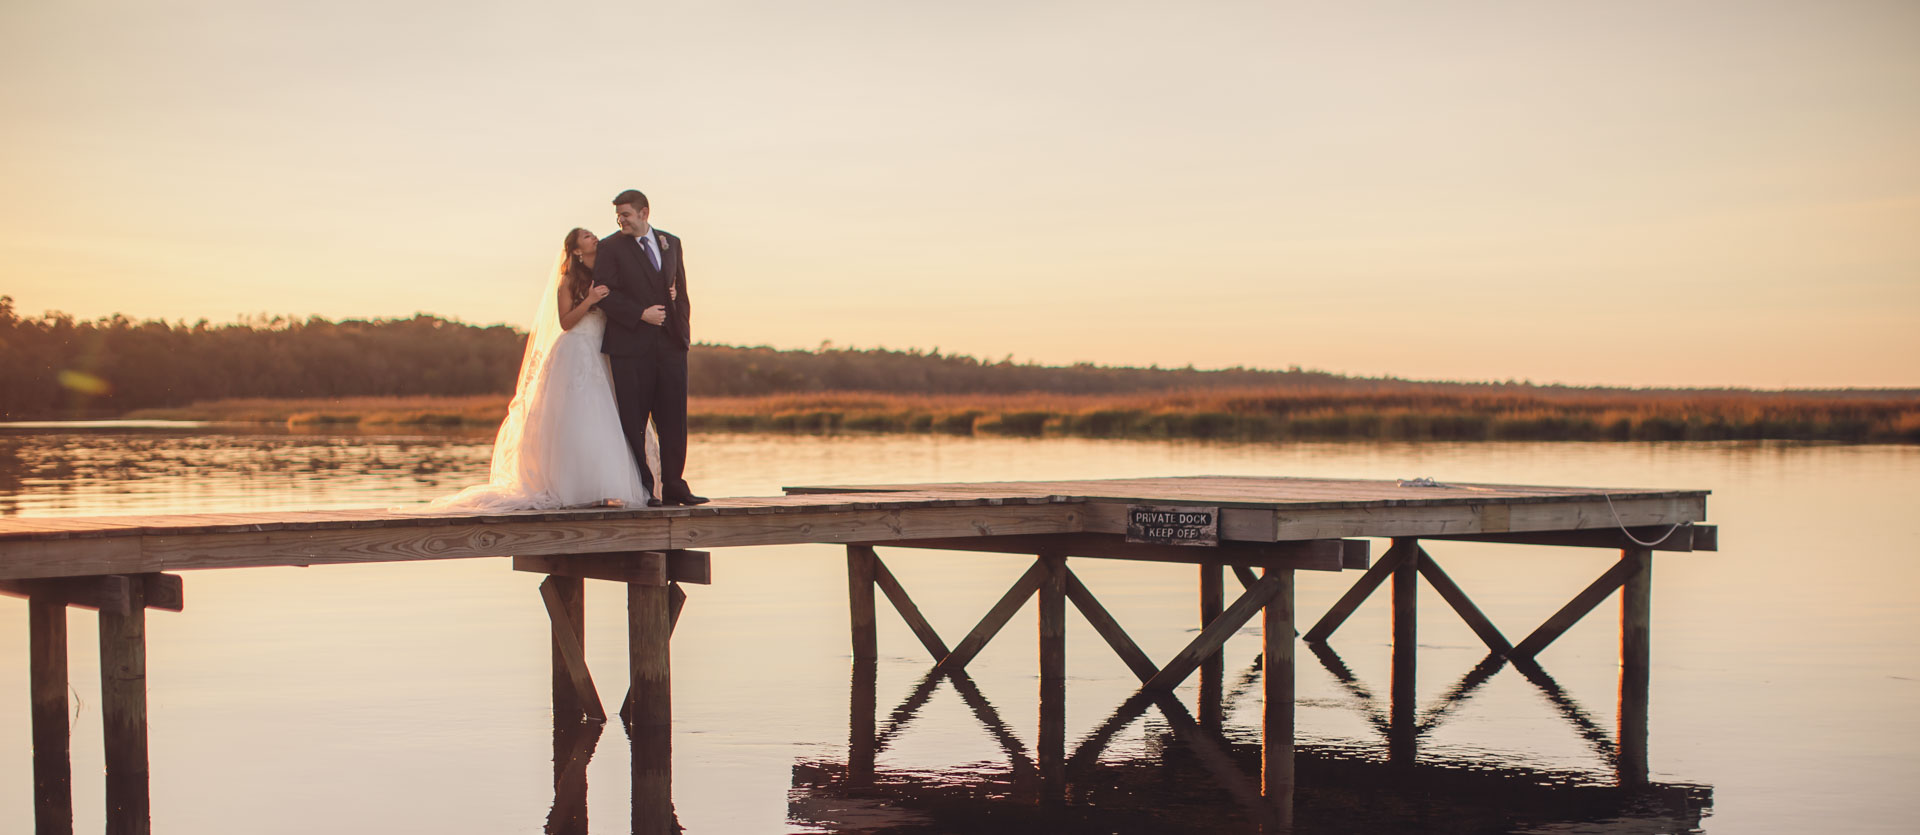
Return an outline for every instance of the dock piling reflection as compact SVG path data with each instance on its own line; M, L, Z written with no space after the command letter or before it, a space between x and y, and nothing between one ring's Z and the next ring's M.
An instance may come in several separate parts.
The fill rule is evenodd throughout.
M850 680L848 784L852 786L867 786L872 784L877 753L877 660L872 658L855 659Z
M554 720L554 802L549 814L545 830L548 835L585 835L588 831L587 768L604 728L604 723L580 720L556 714Z

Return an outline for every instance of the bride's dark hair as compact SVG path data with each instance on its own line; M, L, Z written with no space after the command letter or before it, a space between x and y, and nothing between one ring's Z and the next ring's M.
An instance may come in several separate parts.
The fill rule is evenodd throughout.
M568 232L563 242L562 255L565 263L563 284L572 303L577 305L585 298L592 282L593 274L591 268L586 265L575 250L579 235L593 235L590 231L583 228L574 228Z

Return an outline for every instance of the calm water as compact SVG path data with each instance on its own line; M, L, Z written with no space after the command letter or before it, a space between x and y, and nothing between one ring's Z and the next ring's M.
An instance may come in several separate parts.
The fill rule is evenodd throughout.
M774 494L782 484L1219 474L1298 475L1713 489L1708 515L1722 530L1720 553L1656 555L1650 764L1664 795L1625 799L1608 789L1617 682L1615 605L1606 604L1541 655L1546 680L1502 666L1459 701L1447 699L1485 657L1479 642L1430 589L1422 589L1418 707L1431 726L1418 742L1419 771L1387 772L1381 733L1390 677L1386 594L1377 595L1331 641L1336 659L1299 652L1300 822L1304 831L1639 832L1697 828L1709 832L1911 832L1920 735L1920 449L1895 447L1699 444L1267 445L893 437L696 437L689 478L706 495ZM157 832L540 832L553 802L547 627L534 576L481 561L188 573L186 612L149 615L152 805ZM850 683L843 551L826 545L716 551L713 586L694 588L675 640L674 799L689 832L1230 831L1244 827L1232 801L1153 710L1120 731L1064 810L1036 810L1011 772L995 723L1032 751L1038 703L1032 603L972 665L974 690L942 684L902 721L879 758L880 790L848 794L832 778L847 756ZM388 505L437 495L484 476L488 438L34 430L0 431L0 514L31 516ZM1612 552L1436 543L1429 549L1510 638L1519 638L1605 569ZM1152 657L1168 659L1195 631L1194 569L1187 567L1076 560L1073 567ZM1023 558L882 550L882 555L949 642L958 639L1027 565ZM25 603L1 601L0 615L0 832L31 828ZM102 827L97 666L92 616L71 615L76 827ZM1135 688L1132 676L1076 614L1069 619L1068 749L1093 732ZM1257 626L1227 645L1228 710L1226 735L1242 765L1257 775ZM624 673L624 598L611 584L589 583L587 653L605 699L618 699ZM600 735L587 775L594 832L626 832L629 745L617 724ZM928 662L911 633L882 605L877 689L881 727L914 693ZM1314 620L1359 574L1300 573L1300 618Z

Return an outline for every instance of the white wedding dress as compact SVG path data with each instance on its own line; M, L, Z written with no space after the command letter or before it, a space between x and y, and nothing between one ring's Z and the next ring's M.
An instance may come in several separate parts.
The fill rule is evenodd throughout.
M630 507L644 507L648 497L622 428L615 401L608 361L599 349L606 322L605 313L594 308L570 330L560 328L557 310L558 276L556 272L536 313L514 397L494 443L489 481L430 502L426 509L433 512L483 512L580 507L614 499ZM647 440L649 466L657 470L657 441L650 425Z

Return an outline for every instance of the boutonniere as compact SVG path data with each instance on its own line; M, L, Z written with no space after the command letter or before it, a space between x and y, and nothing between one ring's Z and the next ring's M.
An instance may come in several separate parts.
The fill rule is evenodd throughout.
M660 235L659 240L659 247L662 252L664 252L671 248L671 244L670 239Z

